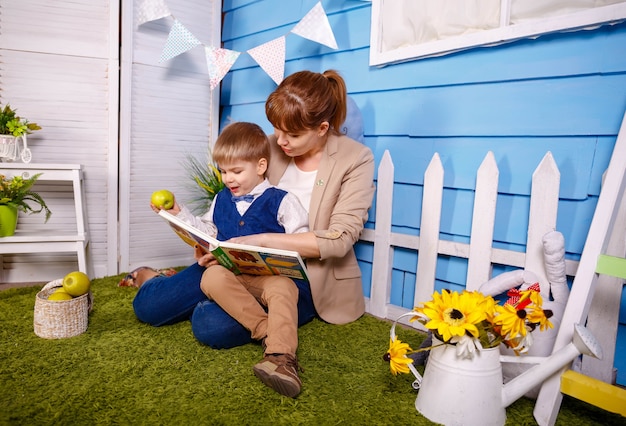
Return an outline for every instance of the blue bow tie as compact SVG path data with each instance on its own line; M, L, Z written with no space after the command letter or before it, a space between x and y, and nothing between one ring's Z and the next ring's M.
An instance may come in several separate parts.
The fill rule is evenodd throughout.
M245 201L250 203L254 200L254 196L250 194L246 194L248 195L238 196L231 196L232 201L236 203L237 202L241 201Z

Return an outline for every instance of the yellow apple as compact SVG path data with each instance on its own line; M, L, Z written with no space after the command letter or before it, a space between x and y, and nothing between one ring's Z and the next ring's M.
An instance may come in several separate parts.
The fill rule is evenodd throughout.
M48 296L48 300L54 301L58 301L71 300L73 297L61 288L58 289Z
M153 193L151 197L151 203L156 207L161 209L170 210L174 205L175 201L174 194L167 190L158 190Z
M64 277L62 282L63 288L66 292L72 296L77 297L87 293L90 288L90 279L85 273L78 271L73 272L69 273Z

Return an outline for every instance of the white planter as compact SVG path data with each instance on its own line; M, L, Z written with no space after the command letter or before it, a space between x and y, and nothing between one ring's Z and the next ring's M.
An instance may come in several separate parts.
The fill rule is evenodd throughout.
M10 161L15 161L18 157L25 163L29 163L32 158L31 150L27 147L27 136L25 135L16 137L9 135L0 135L0 159L5 162ZM20 139L22 142L22 148L20 151Z

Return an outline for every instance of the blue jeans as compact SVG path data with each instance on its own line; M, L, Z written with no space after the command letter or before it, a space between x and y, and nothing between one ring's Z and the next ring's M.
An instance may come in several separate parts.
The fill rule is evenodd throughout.
M133 307L136 315L139 320L154 326L168 325L191 319L192 331L197 339L202 343L216 349L230 348L252 342L251 333L229 315L218 305L207 298L200 288L200 282L205 268L196 263L170 277L158 276L147 281L141 286L133 301ZM298 325L300 326L311 321L316 315L308 282L299 280L293 280L299 289L298 310Z

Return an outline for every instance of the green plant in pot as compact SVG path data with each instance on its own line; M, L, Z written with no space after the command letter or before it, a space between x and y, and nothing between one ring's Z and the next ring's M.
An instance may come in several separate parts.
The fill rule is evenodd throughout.
M42 128L35 123L29 122L28 120L17 115L16 110L12 109L8 103L4 108L0 108L0 135L7 135L17 137L32 133L32 131L40 130Z
M30 162L32 155L30 150L27 145L26 135L42 128L35 123L29 122L28 120L17 115L16 110L12 109L8 103L7 105L0 109L0 158L4 158L11 161L16 159L19 153L22 161L26 163ZM22 141L23 147L20 153L18 145L19 138Z
M21 176L15 176L10 178L0 174L0 237L10 236L14 234L17 221L17 215L19 210L28 213L36 213L45 212L46 223L51 215L51 212L42 197L31 189L40 176L41 172L26 179Z

